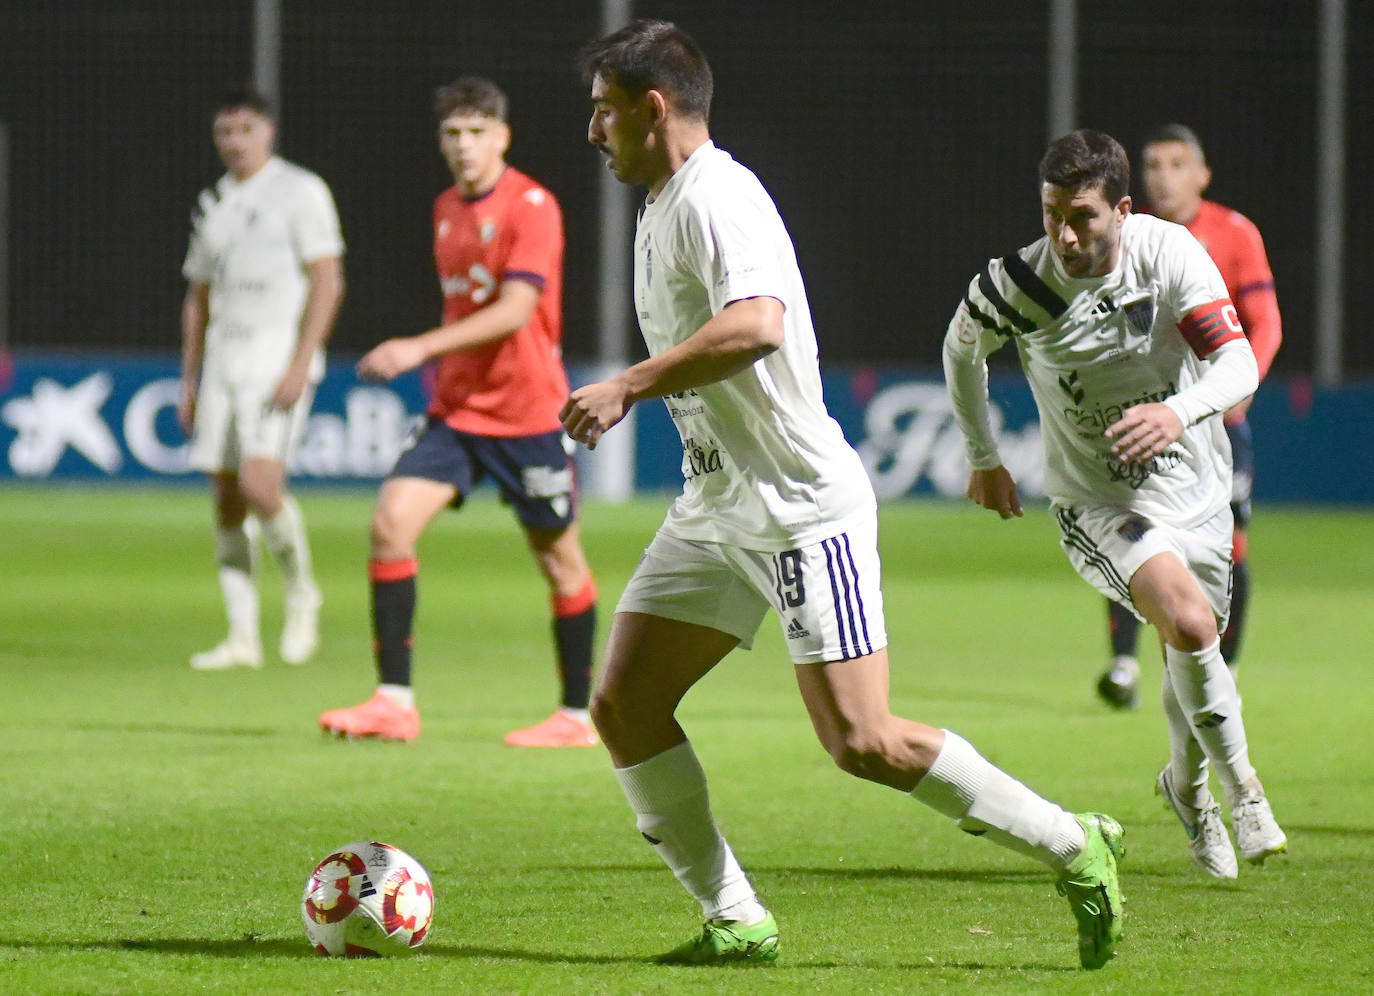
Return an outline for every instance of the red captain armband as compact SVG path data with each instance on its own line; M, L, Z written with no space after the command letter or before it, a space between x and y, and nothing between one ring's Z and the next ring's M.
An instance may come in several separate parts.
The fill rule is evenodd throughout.
M1224 298L1197 307L1189 312L1178 325L1179 330L1198 358L1204 358L1228 341L1246 338L1236 310L1229 298Z

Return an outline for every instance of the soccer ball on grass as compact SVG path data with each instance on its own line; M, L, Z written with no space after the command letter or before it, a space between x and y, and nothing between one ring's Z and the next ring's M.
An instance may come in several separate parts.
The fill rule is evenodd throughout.
M430 879L424 867L406 852L387 844L373 841L351 843L338 848L317 864L306 883L301 909L306 936L320 953L327 956L375 956L409 953L424 941L432 921L434 898Z

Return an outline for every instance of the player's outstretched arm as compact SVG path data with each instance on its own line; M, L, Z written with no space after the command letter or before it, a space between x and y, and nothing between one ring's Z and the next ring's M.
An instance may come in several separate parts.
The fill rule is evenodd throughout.
M970 474L966 495L970 500L984 508L997 512L1003 520L1023 516L1023 510L1014 480L1004 466L999 466L984 470L973 470Z
M670 349L630 367L612 379L579 388L571 394L560 415L569 436L593 449L602 435L620 421L635 401L661 396L726 379L775 351L783 343L783 304L773 297L756 297L731 302L694 333Z
M472 350L494 344L510 337L528 324L539 301L541 290L529 281L513 279L503 282L499 296L489 304L456 321L415 336L386 339L362 357L355 368L361 379L374 382L386 382L445 354Z

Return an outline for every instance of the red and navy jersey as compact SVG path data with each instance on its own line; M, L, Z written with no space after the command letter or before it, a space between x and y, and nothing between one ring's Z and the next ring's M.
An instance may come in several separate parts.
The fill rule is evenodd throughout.
M1265 377L1282 339L1281 322L1275 293L1274 280L1261 235L1255 225L1242 214L1215 202L1203 200L1197 214L1185 227L1204 246L1218 267L1255 355L1260 378Z
M458 321L497 299L503 282L521 279L542 291L529 323L508 338L481 348L448 354L438 361L429 413L462 432L495 437L527 436L561 429L558 414L570 391L561 358L561 293L564 238L561 211L553 194L524 174L508 166L491 192L467 201L452 187L437 197L434 206L434 258L444 300L443 323Z

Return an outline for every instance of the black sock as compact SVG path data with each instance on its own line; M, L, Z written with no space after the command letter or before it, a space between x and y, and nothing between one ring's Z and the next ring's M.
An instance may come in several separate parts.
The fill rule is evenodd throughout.
M1124 656L1135 657L1136 653L1139 621L1131 611L1112 600L1108 600L1109 628L1112 653L1114 657Z
M1235 667L1239 655L1244 616L1248 601L1250 581L1247 561L1241 560L1234 563L1232 575L1232 595L1231 608L1228 626L1222 637L1221 650L1223 657L1229 666Z
M586 709L589 703L592 663L592 648L596 619L595 604L578 614L554 618L553 626L562 690L562 704L567 708Z
M375 656L381 683L407 686L411 685L411 662L412 628L417 596L416 566L414 561L371 564L372 618Z

